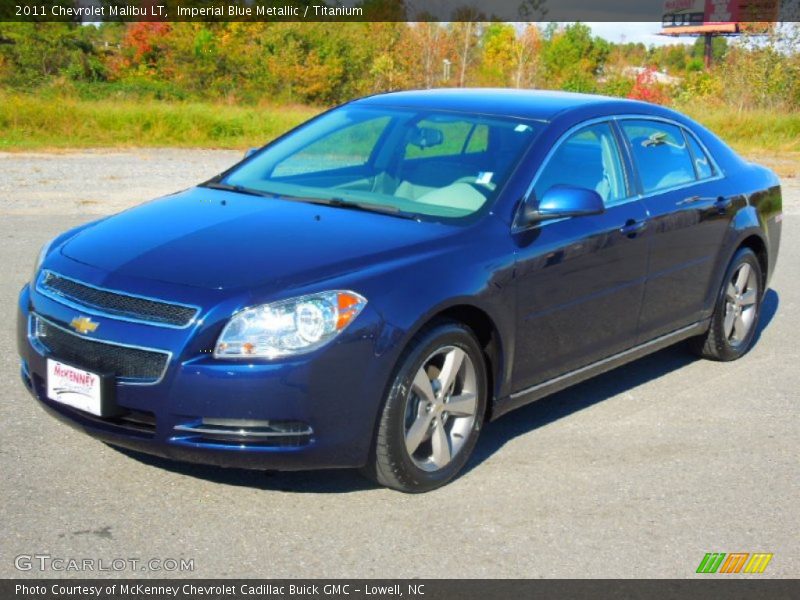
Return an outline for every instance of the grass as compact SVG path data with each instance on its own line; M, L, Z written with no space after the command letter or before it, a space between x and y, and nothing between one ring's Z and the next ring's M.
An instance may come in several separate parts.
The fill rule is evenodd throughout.
M705 107L701 109L686 109L686 113L713 131L742 153L750 153L759 151L780 152L800 152L800 112L786 112L759 110L752 110L739 112L733 109Z
M739 112L733 109L706 107L702 109L686 108L684 112L717 134L742 155L750 159L763 163L772 168L782 177L800 177L800 112L788 112L753 110Z
M245 107L206 103L161 102L105 99L101 100L82 100L70 98L41 98L34 95L0 93L0 151L52 150L69 148L124 147L172 147L240 149L260 145L318 113L319 109L300 106L266 107Z
M0 91L0 151L52 150L76 148L165 147L241 149L263 144L317 113L321 109L302 106L242 106L210 103L122 99L81 99L72 97L40 96ZM683 110L714 131L741 153L757 160L762 159L784 176L797 176L800 159L800 112L737 111L733 109L689 106Z

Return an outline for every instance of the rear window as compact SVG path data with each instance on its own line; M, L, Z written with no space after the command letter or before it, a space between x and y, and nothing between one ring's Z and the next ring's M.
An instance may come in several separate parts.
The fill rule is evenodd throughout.
M650 121L627 120L621 123L622 129L630 144L633 158L641 180L644 192L649 193L667 189L695 181L696 177L691 155L681 128L665 123Z

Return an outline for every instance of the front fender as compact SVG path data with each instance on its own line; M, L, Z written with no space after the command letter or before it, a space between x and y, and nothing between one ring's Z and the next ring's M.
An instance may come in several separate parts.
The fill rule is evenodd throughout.
M514 255L510 245L501 249L497 248L484 252L471 251L460 256L469 256L468 260L455 260L464 249L429 258L421 268L410 267L392 274L394 292L381 299L378 309L384 319L380 339L376 341L376 353L384 356L395 365L416 334L439 315L458 309L478 311L488 320L497 343L498 361L500 369L496 370L495 393L501 395L507 392L505 388L510 379L515 335L516 296L514 292Z

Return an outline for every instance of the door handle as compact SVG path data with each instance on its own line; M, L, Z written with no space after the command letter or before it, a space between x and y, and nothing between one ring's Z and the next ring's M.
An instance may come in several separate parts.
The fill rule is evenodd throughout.
M691 204L698 202L702 200L702 196L692 196L684 199L676 203L677 206L681 206Z
M723 214L726 213L732 202L731 198L727 198L723 196L719 196L714 204L718 211L718 212Z
M637 234L644 230L647 225L647 221L645 220L638 221L633 219L629 219L619 230L621 234L625 235L630 238L635 238Z

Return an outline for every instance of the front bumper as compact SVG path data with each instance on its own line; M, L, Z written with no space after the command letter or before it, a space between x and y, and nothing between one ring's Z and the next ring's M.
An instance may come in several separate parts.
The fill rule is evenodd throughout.
M26 285L19 297L17 328L22 380L31 394L49 413L77 429L110 444L176 460L240 468L290 470L362 466L366 463L383 391L391 369L390 359L375 356L374 343L379 326L378 316L366 310L347 332L328 346L305 356L275 361L221 361L196 350L199 332L184 331L177 347L171 347L169 363L162 379L152 384L136 385L117 380L114 385L115 399L121 414L103 419L48 399L46 386L47 358L51 353L33 335L30 322L35 315L45 315L48 321L66 327L76 311L33 292ZM125 332L126 325L135 339L144 325L125 324L109 318L107 323L97 317L106 336L92 335L92 339L111 343L128 341Z

